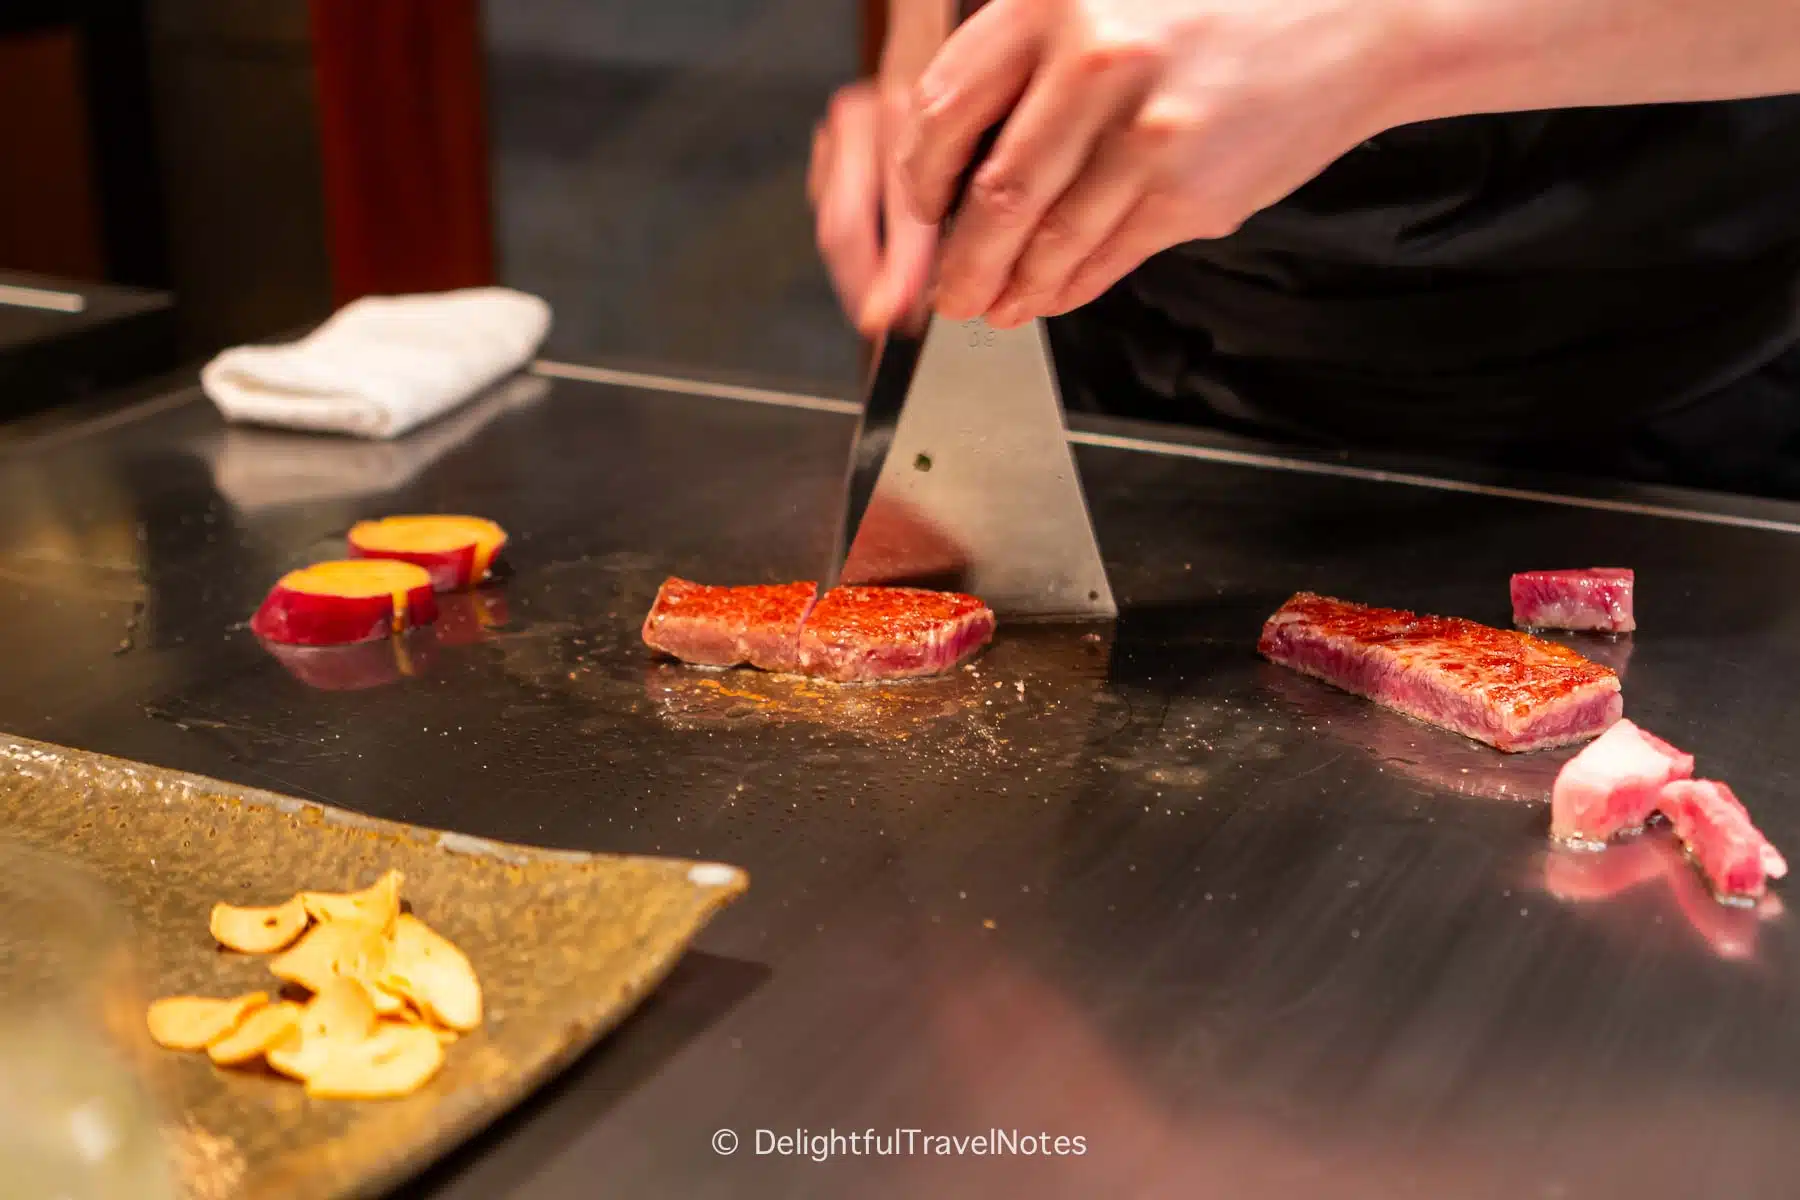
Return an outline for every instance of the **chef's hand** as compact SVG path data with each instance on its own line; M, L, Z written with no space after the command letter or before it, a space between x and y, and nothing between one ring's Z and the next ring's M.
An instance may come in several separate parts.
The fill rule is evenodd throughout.
M834 96L826 117L815 130L807 188L815 214L816 240L845 310L863 334L873 336L888 328L917 298L927 283L937 245L937 225L916 219L900 188L892 140L909 103L906 88L869 81L846 86Z
M914 88L898 158L916 220L939 220L977 139L992 123L1006 121L994 151L975 174L939 266L936 308L951 319L985 316L1002 327L1069 310L1093 299L1151 255L1187 240L1227 236L1253 213L1281 199L1346 151L1391 125L1407 65L1392 0L992 0L947 39Z

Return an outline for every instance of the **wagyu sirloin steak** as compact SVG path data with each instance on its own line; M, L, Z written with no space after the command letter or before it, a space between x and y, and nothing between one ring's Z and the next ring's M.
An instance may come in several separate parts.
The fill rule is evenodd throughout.
M993 613L976 597L910 588L853 586L835 588L821 599L800 629L799 656L801 673L840 682L850 682L930 675L945 672L991 640L996 625Z
M689 663L718 666L750 665L766 670L799 673L841 682L867 681L936 674L949 670L990 641L995 628L994 614L975 596L910 588L840 587L819 598L814 583L716 588L673 578L665 582L643 628L644 641L653 648Z
M818 590L815 582L734 587L707 586L672 577L663 583L643 628L643 639L650 647L692 664L727 667L747 664L769 671L795 671L798 667L796 648L801 623L814 606Z
M1563 647L1515 631L1494 629L1470 621L1367 606L1300 592L1267 620L1258 647L1269 660L1315 677L1387 707L1513 753L1575 743L1595 736L1621 717L1622 705L1618 675Z
M1532 571L1512 575L1510 586L1514 624L1524 628L1625 633L1636 629L1633 603L1634 571L1623 568L1593 568L1582 570Z

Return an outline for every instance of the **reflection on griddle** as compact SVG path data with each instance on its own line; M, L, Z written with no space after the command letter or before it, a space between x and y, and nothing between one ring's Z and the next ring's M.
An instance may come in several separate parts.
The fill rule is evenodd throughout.
M1028 723L1033 720L1075 721L1084 729L1106 675L1109 644L1090 627L1029 626L1009 631L982 656L944 676L884 683L846 685L748 670L713 670L660 661L646 668L643 687L653 709L666 724L678 729L762 728L788 725L848 735L865 742L943 741L946 735L996 751L1014 742L1035 743Z
M1433 788L1466 795L1547 803L1558 770L1576 749L1511 756L1413 720L1294 673L1270 666L1265 669L1265 685L1295 711L1300 722L1331 738L1360 747L1380 760L1385 767ZM1543 889L1564 903L1585 904L1608 900L1644 885L1666 886L1684 920L1719 958L1739 960L1754 957L1759 924L1783 911L1773 894L1754 910L1720 905L1666 831L1653 831L1595 853L1547 846L1541 872Z
M438 598L439 616L433 624L408 631L402 636L342 646L300 646L257 640L295 679L315 689L327 691L351 691L366 690L425 675L435 666L441 648L468 646L485 641L508 620L509 611L504 594L490 589L441 594Z
M332 435L233 425L204 440L202 452L219 493L239 512L253 512L273 507L363 496L400 489L504 414L534 405L549 389L546 379L529 374L511 376L463 407L396 440L375 441Z
M438 595L439 615L434 627L438 642L447 646L462 646L475 644L487 640L497 629L506 625L510 618L510 610L504 593L491 588L481 588L470 591L446 593Z
M1760 924L1781 914L1784 906L1772 892L1753 908L1721 905L1668 831L1655 829L1597 852L1551 846L1544 852L1543 887L1554 897L1568 904L1588 904L1609 900L1646 885L1662 886L1672 895L1678 911L1714 955L1724 959L1745 960L1754 957Z
M906 585L953 591L963 590L969 565L967 550L952 536L905 501L879 491L872 498L840 575L845 584Z
M1295 711L1299 723L1333 739L1362 748L1381 761L1383 765L1429 787L1466 795L1547 803L1558 770L1574 749L1508 755L1453 733L1430 726L1291 671L1266 664L1262 683Z
M1603 666L1610 668L1623 679L1633 651L1634 642L1631 635L1614 635L1602 633L1573 633L1539 632L1537 636L1562 645Z
M435 663L440 643L432 626L412 630L402 636L342 646L300 646L257 640L296 679L314 689L329 691L357 691L379 687L427 674Z

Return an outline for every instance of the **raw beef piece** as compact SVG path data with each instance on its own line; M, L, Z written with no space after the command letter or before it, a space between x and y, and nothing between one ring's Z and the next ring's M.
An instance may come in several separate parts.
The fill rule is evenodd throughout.
M979 599L968 595L909 588L847 586L834 589L822 597L800 630L799 669L805 674L842 682L876 680L935 674L948 670L986 644L995 630L995 616Z
M746 663L765 670L790 672L798 669L797 646L801 623L814 606L818 586L812 582L734 587L707 586L672 577L664 582L643 626L643 639L650 647L695 665L734 666Z
M1767 878L1782 878L1788 870L1784 859L1755 826L1745 808L1726 784L1704 780L1677 780L1666 785L1657 804L1711 883L1716 894L1725 899L1758 899L1765 893Z
M1565 764L1555 780L1552 792L1551 836L1570 842L1603 843L1621 833L1642 827L1657 807L1664 786L1674 780L1691 778L1695 759L1622 718Z
M1493 629L1463 619L1416 615L1405 611L1374 608L1301 592L1270 617L1263 630L1258 649L1269 659L1406 714L1511 752L1571 744L1595 736L1621 717L1622 702L1617 674L1563 647L1518 632Z
M1581 570L1536 571L1513 574L1510 585L1514 625L1532 629L1550 629L1622 633L1635 630L1633 602L1634 572L1630 569L1596 568Z

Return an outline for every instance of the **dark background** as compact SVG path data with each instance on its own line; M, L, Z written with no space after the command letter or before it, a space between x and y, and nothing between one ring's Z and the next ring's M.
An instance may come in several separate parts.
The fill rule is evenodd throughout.
M833 88L857 73L863 6L814 0L386 0L374 6L347 0L13 0L0 18L0 268L167 290L176 296L179 357L195 359L228 344L280 335L319 319L355 293L498 281L543 295L558 313L549 355L640 360L846 391L854 382L858 347L839 317L813 247L802 187L811 130ZM382 245L417 235L420 262L355 263L329 185L334 162L374 205ZM456 164L428 158L437 133L453 128L476 148L452 183L407 198L399 180L355 175L354 164L397 154L427 155L407 170L425 179ZM445 219L478 231L483 244L464 253L433 219L432 201L467 182L484 195L456 197ZM390 136L388 145L335 146L329 116L333 99L349 105L359 137ZM465 63L459 21L479 30ZM322 36L362 49L360 57L320 44ZM398 96L413 96L416 111L394 111Z

